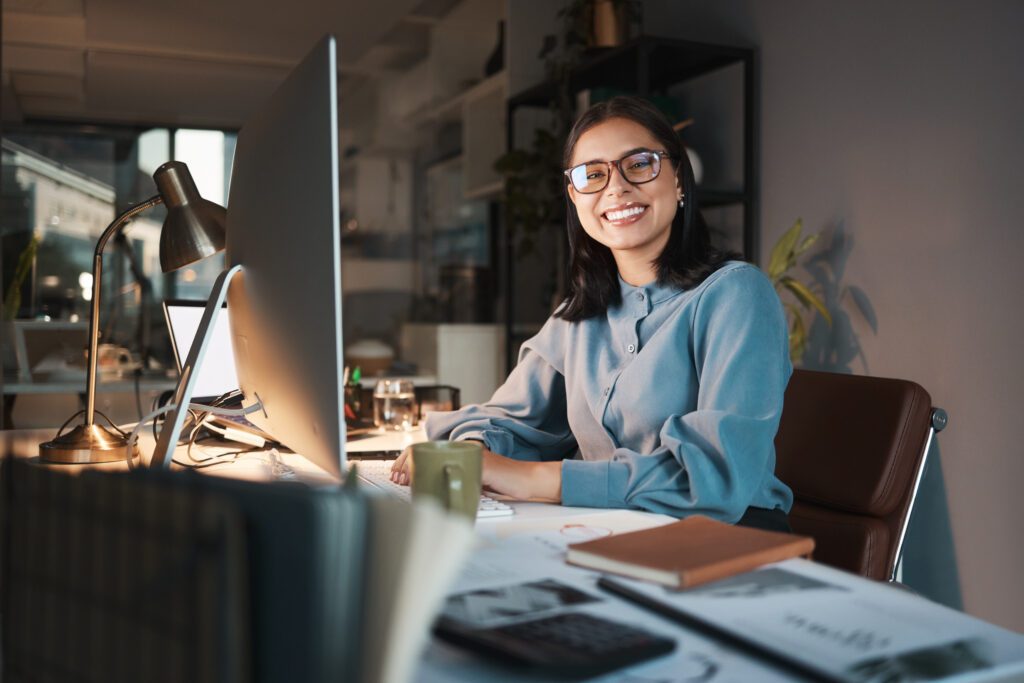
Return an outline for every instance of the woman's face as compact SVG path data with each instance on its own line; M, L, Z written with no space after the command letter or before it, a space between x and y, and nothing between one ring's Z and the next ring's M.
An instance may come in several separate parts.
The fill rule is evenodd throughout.
M659 175L653 180L636 186L624 179L617 168L612 168L607 187L597 193L588 194L577 192L570 182L568 191L584 230L590 237L611 250L623 278L632 284L644 284L655 279L656 271L653 264L668 242L672 222L678 207L679 190L674 164L663 157ZM636 151L664 151L664 146L643 126L629 119L613 118L594 126L581 135L574 148L570 167L594 160L613 161Z

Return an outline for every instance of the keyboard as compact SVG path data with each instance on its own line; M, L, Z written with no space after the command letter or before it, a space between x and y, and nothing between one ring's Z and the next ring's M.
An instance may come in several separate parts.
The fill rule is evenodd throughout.
M391 468L395 460L360 460L353 463L357 465L357 472L360 480L383 491L387 494L407 501L411 500L410 486L398 484L390 480ZM477 513L477 518L489 518L513 515L516 511L511 507L500 501L482 494Z

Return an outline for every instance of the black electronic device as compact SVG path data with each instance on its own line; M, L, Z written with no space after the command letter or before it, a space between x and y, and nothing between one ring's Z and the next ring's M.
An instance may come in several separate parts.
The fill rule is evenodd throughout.
M487 628L475 627L454 619L442 618L435 627L436 634L443 640L488 656L567 677L590 677L669 653L675 648L675 641L639 628L581 612L568 612Z

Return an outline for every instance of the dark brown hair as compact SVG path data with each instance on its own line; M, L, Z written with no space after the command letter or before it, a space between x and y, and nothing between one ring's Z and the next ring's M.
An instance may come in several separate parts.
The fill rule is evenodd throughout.
M610 119L619 118L630 120L646 128L670 156L685 198L684 207L675 213L668 242L655 262L658 282L689 289L699 284L727 261L739 257L735 254L721 251L711 246L709 230L700 212L692 169L683 144L667 119L653 104L637 96L618 96L592 106L579 117L570 131L564 148L563 167L570 166L575 146L582 135L591 128ZM566 189L568 241L570 256L567 302L554 315L566 320L577 321L605 313L610 306L620 303L621 297L616 265L610 249L593 239L585 232Z

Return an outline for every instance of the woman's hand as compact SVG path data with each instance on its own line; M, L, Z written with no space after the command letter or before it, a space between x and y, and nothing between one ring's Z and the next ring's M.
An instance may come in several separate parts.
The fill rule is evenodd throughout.
M412 446L407 446L402 452L392 465L390 479L392 482L403 485L410 485L410 468L411 462Z
M534 500L557 503L561 501L561 462L531 462L519 461L496 454L483 447L483 460L482 489L520 500ZM409 468L412 446L405 448L392 466L391 481L407 486L410 482Z

